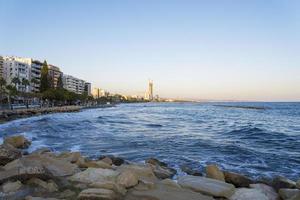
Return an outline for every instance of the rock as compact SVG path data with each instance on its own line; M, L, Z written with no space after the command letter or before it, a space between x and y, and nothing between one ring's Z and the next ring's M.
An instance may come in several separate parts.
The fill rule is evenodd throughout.
M299 193L295 195L288 200L300 200L300 194Z
M79 160L77 159L84 158L82 157L80 152L64 152L62 153L59 155L58 154L58 158L64 159L65 160L71 163L75 163Z
M60 193L59 198L64 199L75 199L76 193L74 191L68 189L64 190L64 191Z
M112 166L102 161L88 161L87 163L86 161L84 165L87 169L88 167L95 168L99 168L108 169L112 169Z
M145 190L136 190L136 188L131 189L127 194L125 198L125 200L213 200L213 198L208 196L203 195L189 190L178 187L175 187L170 185L158 183L153 187L151 189Z
M112 190L97 188L91 188L89 189L84 190L79 194L78 199L81 200L117 200L122 198Z
M295 182L284 177L279 176L275 178L274 178L272 183L274 188L275 188L276 192L277 191L282 188L292 189L296 188L296 184Z
M145 161L152 169L156 177L163 179L167 178L171 178L178 172L175 169L168 167L166 163L160 161L154 158L150 158Z
M187 165L183 165L180 167L182 171L186 173L187 175L198 176L202 176L202 173L200 171L194 170L187 166Z
M50 198L36 197L28 196L24 199L27 200L60 200L56 198Z
M197 192L200 192L207 195L218 197L224 197L228 198L229 197L234 193L235 189L234 185L226 183L222 181L217 180L203 177L191 176L187 175L189 176L183 176L178 178L178 183L181 187L190 189Z
M55 182L51 180L47 182L44 181L40 179L36 178L33 178L31 179L26 183L34 186L36 186L40 187L48 191L49 192L54 192L58 191L58 187Z
M8 181L17 181L15 180L25 181L31 178L35 178L33 177L44 179L48 179L52 177L52 174L50 173L41 165L33 163L27 163L27 164L15 167L9 168L4 171L0 171L0 184L5 182Z
M51 150L49 148L45 147L38 149L32 152L31 154L36 154L41 155L42 154L51 152Z
M107 159L105 160L110 159L112 163L112 164L116 166L120 166L125 163L124 159L119 157L115 157L115 156L110 155L108 156L101 156L100 155L99 160Z
M117 177L119 174L119 172L111 170L111 169L93 168L89 168L84 171L75 174L69 178L69 180L74 182L85 183L89 184L95 182L99 182L108 180L109 181L115 181Z
M169 186L174 187L180 188L180 186L174 181L170 179L165 179L161 181L161 184L164 184Z
M22 183L20 181L16 181L14 182L8 182L4 184L3 183L2 189L4 193L16 192L18 190L22 187Z
M140 179L138 185L134 187L135 190L142 191L153 189L154 189L155 185L154 181L142 179L141 181Z
M23 148L21 149L28 148L31 144L31 142L24 137L25 136L19 135L17 136L12 136L5 138L3 143L5 144L9 144L16 148Z
M0 166L5 165L10 162L21 157L22 155L21 151L17 149L12 146L7 144L2 144L4 145L0 145Z
M268 197L269 200L278 200L280 199L278 194L277 193L274 189L274 188L264 184L250 184L250 188L258 189L259 190Z
M296 186L299 190L300 188L300 178L296 183Z
M206 168L206 177L209 178L218 180L223 181L225 182L225 178L223 172L219 170L219 168L215 165L208 165Z
M132 164L128 165L122 165L117 168L117 171L121 172L128 171L133 172L137 176L139 180L145 180L143 179L150 180L155 180L157 179L152 170L151 167L143 165L139 165Z
M228 199L232 200L269 200L269 198L264 193L257 189L239 188L237 189L236 189L234 194Z
M300 190L296 189L279 189L279 193L280 197L284 200L287 200L298 194L300 194Z
M247 177L246 176L231 172L224 172L225 180L228 183L230 183L236 186L237 187L250 187L248 186L254 182L249 178Z
M100 182L95 182L90 184L89 187L92 188L100 188L112 190L122 195L125 195L127 191L124 187L120 185L113 181L102 181Z
M80 171L78 167L74 164L69 163L63 160L58 159L50 156L44 155L38 155L34 154L36 155L31 155L24 157L18 159L11 162L4 166L4 169L7 170L14 168L25 168L28 166L32 167L39 166L40 168L44 168L46 171L50 172L53 176L58 177L69 176L74 174Z
M167 167L168 165L166 163L162 162L155 158L150 158L148 159L144 162L150 164L154 165L158 165L163 167Z
M110 165L112 165L113 164L112 159L108 157L104 157L104 158L99 161L101 161L106 163Z
M138 184L138 176L136 174L131 171L123 171L117 178L117 183L125 187L125 188L129 188L134 186Z

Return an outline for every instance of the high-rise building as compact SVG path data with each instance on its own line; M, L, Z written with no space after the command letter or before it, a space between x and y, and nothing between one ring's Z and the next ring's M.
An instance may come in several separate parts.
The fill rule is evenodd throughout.
M86 90L86 82L84 80L80 79L77 78L70 75L63 75L63 84L64 88L70 91L74 92L78 94L83 94Z
M145 99L150 100L148 101L152 101L154 96L153 95L153 81L151 80L149 80L148 85L148 89L145 95Z
M104 89L98 88L93 88L92 95L93 97L97 99L98 98L106 96L110 95L108 93L108 91L107 93Z
M15 85L18 91L26 92L30 92L31 91L30 86L26 85L23 85L22 83L24 79L30 81L31 77L31 65L32 61L30 58L10 57L6 57L8 56L4 57L3 58L3 75L7 83L7 84L11 84ZM19 82L18 82L14 80L18 80L14 78L18 78Z
M63 76L63 73L61 71L59 67L49 64L48 67L48 71L49 77L52 81L52 86L55 88L57 88L58 84L58 80L60 76Z
M30 81L31 89L32 92L39 92L40 90L41 71L43 64L43 63L37 60L32 60L31 67L31 77Z
M88 96L91 96L91 83L85 82L85 92L87 92Z
M4 73L3 75L4 71L4 60L2 56L0 56L0 78L4 78Z

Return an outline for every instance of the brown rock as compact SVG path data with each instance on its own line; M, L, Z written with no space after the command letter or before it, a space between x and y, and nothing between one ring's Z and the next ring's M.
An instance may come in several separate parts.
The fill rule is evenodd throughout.
M125 171L121 173L117 178L117 183L120 185L126 187L124 188L129 188L134 186L138 184L138 178L136 174L131 171Z
M34 186L37 186L43 188L43 189L48 191L49 192L54 192L58 191L58 187L54 181L50 180L47 182L42 180L38 178L33 178L31 179L26 183Z
M165 163L158 160L154 158L150 158L145 161L148 166L150 166L153 171L155 175L155 176L161 179L170 178L171 178L178 172L175 169L168 167L169 166Z
M228 183L230 183L236 186L237 187L250 187L248 186L254 182L249 178L243 175L237 174L238 173L228 172L224 171L225 181Z
M101 161L106 163L110 165L112 165L113 164L112 159L108 157L104 157L104 158L99 161Z
M15 181L17 182L8 182L4 184L3 183L2 189L4 193L16 192L18 190L22 187L22 183L19 181Z
M123 195L125 195L127 191L124 187L116 183L115 181L110 181L105 180L98 182L94 182L89 185L90 188L100 188L105 189L112 190L117 193Z
M296 188L296 184L295 182L284 177L279 176L275 178L274 178L272 183L274 188L275 188L276 192L277 191L282 188L292 189Z
M116 166L120 166L125 163L124 159L119 157L115 157L115 156L110 155L108 156L101 156L100 155L99 160L103 160L104 159L108 162L109 162L108 164L110 164L110 163L109 159L110 161L111 159L112 164Z
M28 148L30 146L31 142L24 137L25 136L19 135L17 136L12 136L5 138L3 143L5 144L9 144L16 148Z
M167 167L168 165L166 163L162 162L155 158L150 158L146 160L145 163L148 163L154 165L158 165L163 167Z
M79 194L78 199L81 200L117 200L121 199L121 196L120 196L113 191L112 190L97 188L92 188L84 190Z
M300 194L300 190L296 189L279 189L279 193L280 197L284 200L288 200L297 195L298 194Z
M22 155L21 151L8 144L2 144L4 145L0 145L0 165L4 165L12 161L21 157Z
M152 170L151 167L143 165L134 164L131 164L127 165L122 165L117 168L117 171L122 172L126 171L130 171L134 173L138 178L140 180L155 180L157 179Z
M215 165L208 165L206 168L206 177L218 180L223 181L225 182L225 178L223 172L219 170L219 168Z
M197 176L202 176L202 173L200 171L191 169L191 168L186 165L183 165L180 167L183 172L184 172L188 175Z

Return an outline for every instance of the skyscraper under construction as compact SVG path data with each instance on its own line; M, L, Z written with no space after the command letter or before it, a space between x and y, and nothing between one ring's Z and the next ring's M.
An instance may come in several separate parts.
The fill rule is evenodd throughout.
M150 100L148 101L152 101L154 96L153 95L153 81L151 80L149 80L148 85L148 91L146 92L145 99Z

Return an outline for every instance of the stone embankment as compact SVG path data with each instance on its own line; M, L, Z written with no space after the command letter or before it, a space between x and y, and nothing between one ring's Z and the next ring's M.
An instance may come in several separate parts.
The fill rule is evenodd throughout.
M181 176L176 180L171 180L176 173L176 170L171 168L165 163L153 158L149 158L143 163L132 163L120 158L109 156L102 156L95 160L91 160L83 156L78 152L69 152L55 153L46 148L40 149L28 154L25 149L32 143L22 136L13 136L4 139L3 143L0 147L0 163L2 166L0 172L0 199L52 200L63 199L72 200L76 199L81 200L173 200L250 200L300 200L300 179L297 183L282 177L276 177L272 181L259 182L252 180L246 176L230 172L224 172L214 165L207 166L205 172L196 172L185 166L182 168L188 175Z
M115 106L112 104L102 104L104 105L90 106L69 106L55 107L35 108L26 109L6 110L0 110L0 123L9 121L21 118L24 118L38 115L54 113L69 112L78 112L82 110L83 109L89 109L102 108Z

